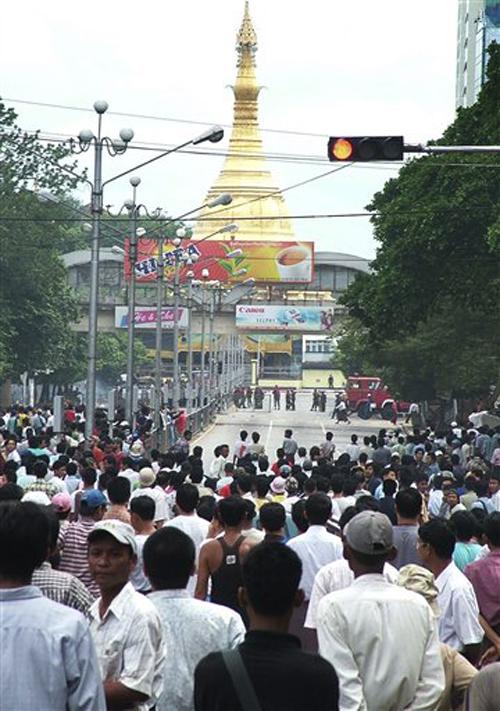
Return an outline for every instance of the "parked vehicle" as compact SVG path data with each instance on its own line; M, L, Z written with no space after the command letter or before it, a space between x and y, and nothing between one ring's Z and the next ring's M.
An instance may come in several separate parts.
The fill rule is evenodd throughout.
M352 376L348 378L346 386L346 395L349 409L357 414L363 419L368 419L375 413L379 413L383 419L393 420L397 414L405 413L409 410L410 402L399 401L394 398L387 387L379 377L373 376Z

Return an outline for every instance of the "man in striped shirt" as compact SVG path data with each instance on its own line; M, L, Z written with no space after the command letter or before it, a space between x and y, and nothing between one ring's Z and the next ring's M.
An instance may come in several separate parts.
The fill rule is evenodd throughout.
M106 509L107 501L103 493L96 489L85 491L80 500L80 515L77 521L71 523L59 533L59 547L61 551L60 570L75 575L86 587L94 598L99 597L99 589L90 573L87 559L88 535L93 529L96 523L102 519Z
M53 569L49 561L56 553L60 525L56 514L47 507L42 507L49 520L49 543L46 560L33 572L32 584L39 588L44 596L54 601L79 611L86 615L94 600L91 594L82 582L72 574Z

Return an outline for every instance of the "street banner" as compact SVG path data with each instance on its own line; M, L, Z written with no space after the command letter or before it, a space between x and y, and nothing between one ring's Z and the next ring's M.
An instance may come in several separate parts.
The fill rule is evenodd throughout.
M323 307L281 306L253 305L236 305L236 326L241 329L259 331L285 331L330 333L333 329L333 308Z
M165 267L165 279L172 279L177 253L179 260L185 255L195 258L190 266L181 261L180 278L181 282L186 281L186 274L192 270L195 279L201 279L201 272L208 268L210 280L217 280L223 283L241 283L253 278L257 283L310 283L313 277L314 255L314 242L258 242L240 241L184 240L178 248L166 243L163 254ZM154 282L156 278L158 258L158 239L138 239L138 256L135 266L135 275L137 283ZM125 279L130 280L129 241L125 241Z
M157 317L156 307L136 307L135 312L135 329L156 329ZM115 328L124 329L128 328L128 307L124 306L117 306L115 309ZM175 312L174 308L165 306L162 310L162 329L174 329ZM188 324L188 314L186 308L179 307L178 312L178 320L179 328L186 328Z

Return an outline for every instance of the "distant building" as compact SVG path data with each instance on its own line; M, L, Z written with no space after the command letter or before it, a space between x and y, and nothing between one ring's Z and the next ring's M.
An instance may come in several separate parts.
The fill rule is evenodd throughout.
M488 49L493 41L500 43L500 0L462 0L459 4L457 43L456 96L456 107L468 107L474 104L485 81L488 61Z

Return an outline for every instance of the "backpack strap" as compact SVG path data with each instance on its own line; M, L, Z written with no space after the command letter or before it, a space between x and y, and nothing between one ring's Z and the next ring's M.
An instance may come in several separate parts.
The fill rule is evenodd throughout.
M262 711L262 709L247 671L238 648L231 650L226 650L222 652L223 660L231 679L239 701L242 711Z

